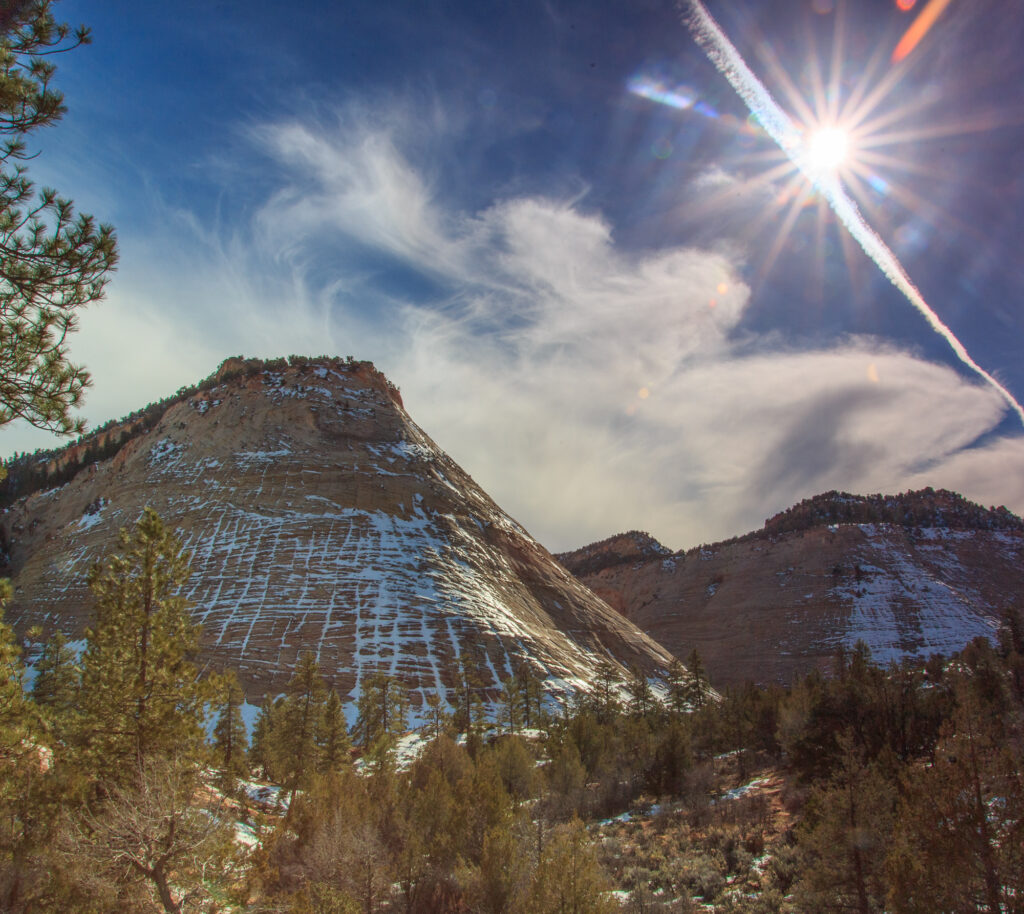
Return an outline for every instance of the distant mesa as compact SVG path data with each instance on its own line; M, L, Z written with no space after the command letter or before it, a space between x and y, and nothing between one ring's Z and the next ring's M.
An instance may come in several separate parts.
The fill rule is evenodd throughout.
M587 586L676 655L684 658L695 647L701 652L712 684L721 687L746 682L788 682L814 668L829 670L836 649L864 640L880 663L958 650L975 637L994 637L1006 609L1019 606L1024 587L1024 522L1004 507L986 509L953 492L928 488L898 495L859 496L834 491L815 496L767 520L764 528L726 541L668 554L647 534L626 533L556 557Z
M78 636L90 620L90 596L84 579L91 564L112 548L119 528L134 521L148 504L179 532L192 557L191 599L203 628L202 659L208 666L237 668L251 702L282 690L301 651L314 651L326 676L347 700L354 703L364 678L380 670L405 680L415 709L431 693L447 694L462 655L471 659L490 695L524 662L556 697L591 688L598 666L606 661L660 676L672 657L565 571L410 419L395 386L369 362L331 358L248 359L228 358L208 379L86 436L65 449L11 460L1 530L16 595L7 615L22 635L33 625Z
M558 560L578 576L593 574L612 566L658 558L671 555L671 550L664 546L649 534L641 531L630 531L622 534L618 534L601 541L571 552L557 555Z

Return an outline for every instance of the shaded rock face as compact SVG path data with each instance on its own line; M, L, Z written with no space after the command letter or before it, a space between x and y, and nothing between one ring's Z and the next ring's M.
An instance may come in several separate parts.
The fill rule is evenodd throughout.
M1024 534L996 511L994 524L980 523L975 529L876 523L835 523L777 534L764 531L724 543L669 555L625 557L612 563L616 538L558 558L590 588L680 658L697 648L704 659L712 684L721 687L746 682L788 682L814 668L829 669L837 647L863 639L879 662L957 651L976 636L995 637L1004 608L1019 606L1024 587ZM598 571L584 570L602 555Z
M91 599L85 580L89 566L113 548L118 528L134 523L145 505L153 506L193 555L189 596L202 627L203 660L212 667L236 667L251 702L282 689L300 652L311 649L343 698L356 699L362 679L376 671L393 673L409 684L414 707L430 692L447 692L460 653L474 652L489 687L508 677L521 660L530 664L554 694L589 688L597 665L605 658L658 675L672 659L667 652L573 578L419 429L405 413L396 390L367 363L320 360L230 378L170 407L156 427L126 443L113 458L88 466L61 488L37 493L15 503L2 517L16 597L6 614L20 632L34 625L78 635L91 619Z

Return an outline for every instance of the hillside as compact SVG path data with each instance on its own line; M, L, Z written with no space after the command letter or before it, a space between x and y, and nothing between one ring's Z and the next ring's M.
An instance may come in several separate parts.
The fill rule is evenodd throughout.
M238 669L251 702L282 688L300 651L314 650L326 675L351 703L364 677L378 670L398 675L411 687L414 708L425 694L450 687L461 654L473 654L491 690L521 662L529 663L554 695L588 688L602 659L658 674L671 659L665 651L578 583L484 493L406 414L396 388L367 362L302 359L292 363L231 360L202 388L167 405L152 428L134 429L106 459L82 460L70 451L48 458L53 467L79 466L66 482L16 500L1 521L16 595L6 617L23 633L33 625L80 634L90 619L86 572L114 544L117 531L150 504L181 536L192 557L191 599L203 628L203 661Z
M649 537L639 535L647 550L624 548L624 543L637 541L637 534L622 535L558 557L581 581L679 657L697 648L704 658L712 683L721 686L743 682L786 682L814 667L827 667L837 647L864 639L880 662L957 650L977 635L991 637L1005 608L1017 605L1024 586L1024 522L1004 508L984 509L949 491L928 489L896 496L858 496L833 492L814 497L766 521L764 529L724 542L664 555Z

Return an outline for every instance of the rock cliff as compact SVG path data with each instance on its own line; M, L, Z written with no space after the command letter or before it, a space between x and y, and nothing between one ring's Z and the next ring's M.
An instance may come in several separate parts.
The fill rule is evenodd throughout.
M430 691L446 692L460 653L475 653L492 688L525 660L555 694L590 688L597 664L606 658L657 675L671 659L666 651L586 589L492 501L406 414L397 390L367 362L304 360L267 362L230 360L208 382L165 404L145 423L124 431L112 456L81 464L91 442L78 443L79 453L52 456L66 483L13 501L1 522L16 596L6 615L22 634L32 626L78 634L90 622L90 595L84 580L89 566L113 547L117 531L149 504L180 534L193 559L189 598L203 627L203 661L215 667L236 667L251 701L281 690L299 653L311 649L344 698L355 700L364 677L379 669L405 679L416 707Z
M624 534L557 557L598 595L681 658L697 647L716 686L753 682L789 681L815 667L828 668L837 647L865 640L878 662L956 651L976 636L994 637L1005 608L1019 607L1024 587L1024 522L1004 509L983 509L953 493L928 489L899 496L857 496L834 492L808 500L767 521L764 529L721 543L674 553L644 534Z

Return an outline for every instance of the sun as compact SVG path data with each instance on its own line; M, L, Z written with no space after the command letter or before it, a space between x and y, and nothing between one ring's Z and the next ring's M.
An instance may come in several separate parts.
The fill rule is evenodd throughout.
M834 174L849 162L851 153L850 133L845 129L835 125L817 127L808 133L805 142L805 153L807 164L814 173Z

